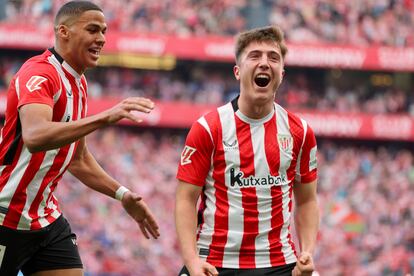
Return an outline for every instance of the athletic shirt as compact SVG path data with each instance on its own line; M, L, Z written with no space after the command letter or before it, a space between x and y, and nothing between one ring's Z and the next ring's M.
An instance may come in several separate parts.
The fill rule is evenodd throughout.
M198 216L197 243L200 257L216 267L233 268L261 268L279 266L296 262L296 254L289 230L292 211L292 185L304 185L317 179L316 140L313 132L306 122L275 103L272 112L262 119L251 119L239 112L236 99L231 102L207 114L194 123L187 137L177 174L178 179L191 184L203 187Z
M87 106L87 84L84 76L80 75L59 56L56 51L52 48L37 56L33 57L25 62L13 78L8 89L5 123L0 135L0 225L13 229L28 230L35 230L45 227L57 219L61 214L58 202L53 193L58 182L67 168L75 152L78 141L57 149L32 153L27 148L22 139L22 130L18 110L24 105L33 103L49 105L53 110L53 122L69 122L85 117Z

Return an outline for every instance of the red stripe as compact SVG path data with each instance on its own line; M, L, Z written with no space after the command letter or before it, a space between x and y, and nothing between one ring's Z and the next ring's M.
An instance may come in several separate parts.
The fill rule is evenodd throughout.
M295 175L295 169L297 164L298 156L304 137L304 131L303 126L301 121L298 117L294 116L291 115L293 114L288 113L288 122L293 139L293 148L292 150L293 154L292 158L293 158L289 168L288 169L287 174L288 172L288 179L294 179Z
M216 211L214 217L214 231L210 248L210 252L207 261L212 264L218 267L222 267L225 246L227 242L228 228L228 215L229 205L227 192L227 188L225 184L225 170L226 166L222 141L222 128L220 122L219 114L217 112L213 112L210 116L206 116L207 122L211 122L218 125L210 126L211 131L217 131L217 133L212 133L214 138L217 137L215 141L216 148L213 165L214 169L213 174L213 178L217 180L214 184L215 189L216 207Z
M42 163L44 158L45 152L39 152L32 155L28 165L21 179L10 203L9 209L6 215L4 220L3 225L10 228L16 229L17 227L25 205L27 197L27 192L28 186L38 171Z
M255 241L259 232L258 227L258 201L255 187L250 187L246 188L241 188L242 198L242 206L244 210L244 231L240 249L239 260L239 268L253 268L256 266L255 261ZM240 161L240 169L244 174L243 178L247 178L250 176L255 174L254 159L254 154L250 129L250 125L245 123L236 116L236 130L239 147Z
M285 260L282 251L282 246L280 240L280 236L281 228L284 222L282 208L282 192L280 186L272 186L271 189L272 204L271 219L271 230L268 236L270 248L269 252L270 256L270 261L272 266L277 266L285 264ZM280 161L280 149L277 140L277 132L276 115L271 120L265 123L265 153L271 175L275 176L279 175Z
M17 117L14 117L13 121L13 124L10 120L9 124L5 125L2 130L1 133L2 137L2 141L0 144L0 165L3 164L4 160L5 157L10 148L15 137L16 128L17 122ZM7 114L8 116L13 117L12 115ZM16 154L17 155L19 154L19 150ZM16 157L15 155L15 159L16 161Z
M298 159L298 155L300 151L304 137L304 130L302 122L298 117L292 115L292 114L288 113L288 121L290 129L293 139L293 146L292 153L293 151L292 161L288 169L287 174L288 179L294 179L296 170L295 170L297 163ZM288 238L289 242L293 250L296 252L295 246L291 238L291 235L289 231ZM294 180L291 181L290 188L290 192L289 196L291 200L292 199ZM292 212L292 205L294 201L290 200L289 205L289 212Z
M67 102L67 97L65 91L66 91L64 87L65 87L62 80L60 80L60 86L62 89L61 93L55 104L53 111L53 121L60 121L62 120L65 113Z

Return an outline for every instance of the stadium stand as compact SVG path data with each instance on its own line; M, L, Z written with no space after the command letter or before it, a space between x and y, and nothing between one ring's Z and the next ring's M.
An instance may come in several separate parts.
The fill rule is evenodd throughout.
M101 0L96 2L104 8L114 40L107 44L109 54L122 55L126 49L114 45L126 37L134 55L156 58L173 55L176 64L167 70L148 70L140 63L131 67L124 64L109 64L87 72L91 96L89 107L91 114L113 98L131 95L142 95L156 100L158 105L157 115L141 128L122 124L88 135L88 146L103 167L127 187L132 187L142 195L155 213L161 228L161 237L157 242L146 241L116 201L92 192L68 174L57 189L57 195L78 239L86 276L176 275L182 262L179 256L172 211L174 207L175 175L185 135L191 122L205 110L221 104L237 94L237 85L232 76L232 44L226 40L217 47L225 52L222 56L196 54L189 56L175 50L185 43L214 40L221 42L244 28L271 23L280 24L285 31L290 46L284 82L277 95L277 101L304 116L314 129L318 139L319 187L322 221L315 261L318 275L409 275L414 273L414 207L412 200L414 193L414 45L414 2L410 0L357 1L301 0L256 1L236 0L196 1L184 0L142 1L119 1ZM4 116L5 98L4 91L11 77L25 58L48 47L52 35L41 31L50 28L53 14L64 1L38 0L0 1L0 117ZM149 34L148 44L152 47L160 42L165 52L148 53L143 44L134 45L136 40L147 39L141 34ZM162 44L165 34L173 44ZM26 42L25 35L40 38ZM178 113L186 110L186 116L172 114L172 110ZM35 31L26 26L36 26ZM362 55L365 61L357 60Z
M263 0L256 1L236 0L194 1L188 0L174 1L170 0L156 1L122 1L101 0L96 1L106 12L110 28L122 31L131 31L143 33L174 34L182 36L203 36L208 34L219 35L233 35L239 31L256 24L279 24L286 33L288 40L304 42L325 42L358 45L383 45L403 47L409 47L414 46L414 36L412 29L414 22L414 3L410 0L359 1L295 0L281 0L277 1ZM36 25L40 27L49 27L58 7L65 1L37 0L33 1L8 1L4 4L5 10L4 20L16 24L23 22Z

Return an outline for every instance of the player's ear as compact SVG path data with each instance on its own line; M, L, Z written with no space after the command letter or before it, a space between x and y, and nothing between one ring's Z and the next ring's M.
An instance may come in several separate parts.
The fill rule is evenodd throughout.
M235 65L233 68L234 75L237 80L240 80L240 69L238 65Z
M69 29L66 25L60 24L59 25L55 27L55 30L56 36L64 39L67 39L69 35Z

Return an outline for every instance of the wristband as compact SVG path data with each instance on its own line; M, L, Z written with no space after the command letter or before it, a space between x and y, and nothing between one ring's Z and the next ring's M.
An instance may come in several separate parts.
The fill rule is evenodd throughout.
M120 186L115 193L115 199L120 200L118 201L122 201L122 199L125 193L131 190L129 190L129 189L124 186Z

